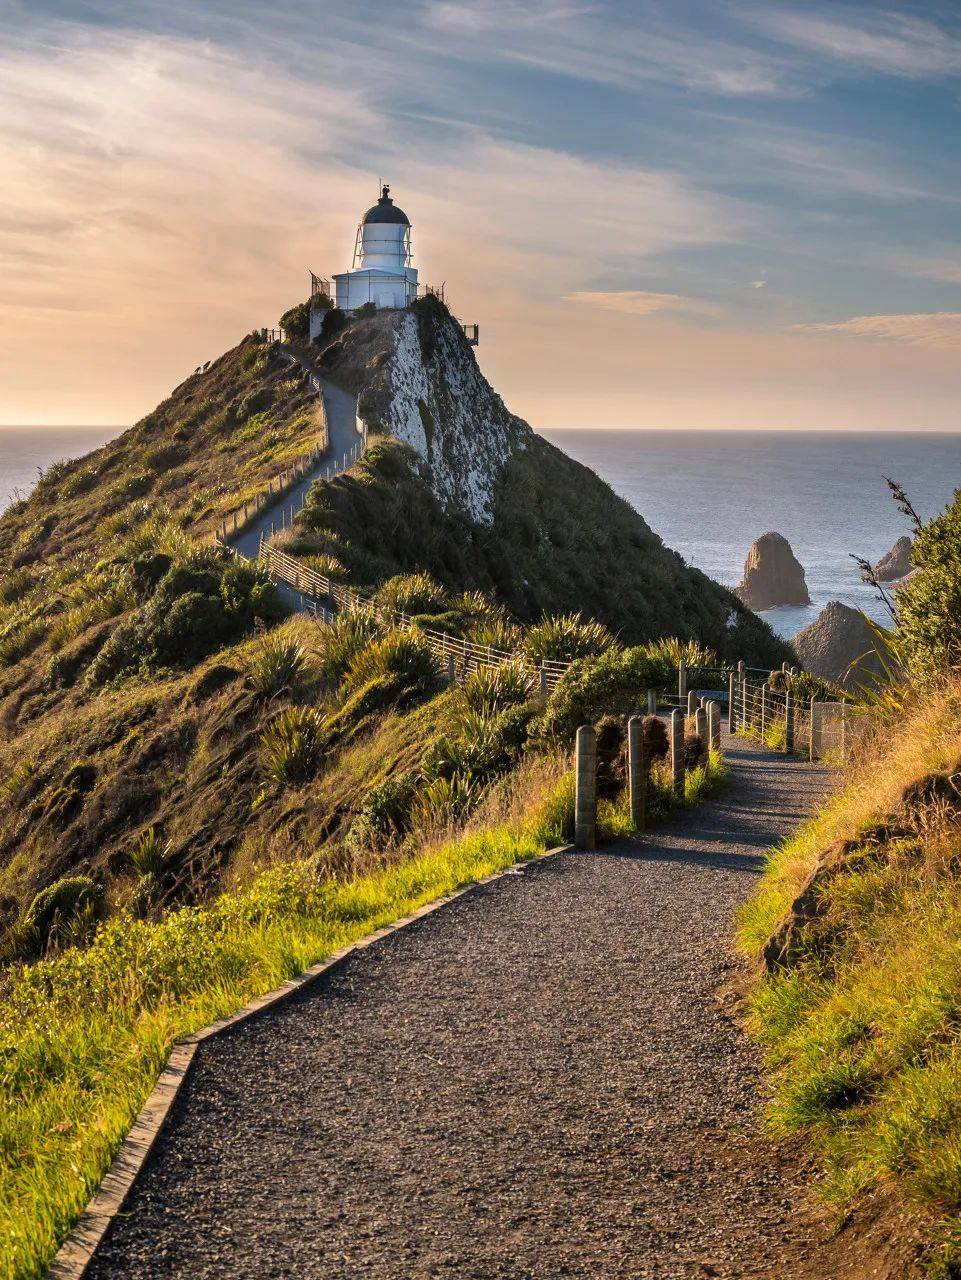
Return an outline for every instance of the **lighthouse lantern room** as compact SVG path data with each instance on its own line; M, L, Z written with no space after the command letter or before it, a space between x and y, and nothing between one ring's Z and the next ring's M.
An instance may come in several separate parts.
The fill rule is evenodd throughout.
M400 308L406 306L417 297L418 271L412 266L411 227L408 217L391 199L388 186L384 184L379 200L365 214L357 230L352 269L335 275L336 305L343 310L351 311L371 302L379 308Z

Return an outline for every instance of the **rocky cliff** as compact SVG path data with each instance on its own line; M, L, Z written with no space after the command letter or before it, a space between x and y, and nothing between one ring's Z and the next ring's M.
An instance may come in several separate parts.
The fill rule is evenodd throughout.
M783 605L804 605L810 602L803 568L795 557L788 541L779 533L769 531L756 540L750 549L745 563L743 580L736 589L737 596L751 609L760 610Z
M350 475L315 491L301 523L305 536L291 543L306 553L335 553L355 580L373 583L394 572L424 569L448 585L493 591L519 618L576 610L603 620L629 642L671 635L698 640L730 658L752 655L761 663L778 662L790 652L733 594L690 567L653 532L640 515L591 472L545 441L509 410L484 377L457 323L435 299L425 299L409 310L355 319L317 358L323 375L358 394L358 408L377 444Z

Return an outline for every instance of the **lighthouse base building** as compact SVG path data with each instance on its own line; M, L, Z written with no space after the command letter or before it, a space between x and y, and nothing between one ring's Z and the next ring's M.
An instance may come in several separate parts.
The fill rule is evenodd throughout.
M357 232L353 264L351 270L334 275L336 305L343 310L351 311L371 302L380 309L405 307L417 297L418 273L412 265L411 226L407 215L394 204L386 184L377 203L365 213Z
M351 270L332 275L333 289L329 291L337 308L345 312L354 312L369 303L379 309L398 309L408 307L419 295L418 273L412 262L411 225L407 215L391 200L389 186L384 185L377 203L367 210L357 230ZM310 339L320 334L324 315L323 310L310 310ZM478 340L477 325L462 325L467 339L474 346ZM326 293L329 287L326 281L313 277L313 293ZM443 298L443 287L428 290Z

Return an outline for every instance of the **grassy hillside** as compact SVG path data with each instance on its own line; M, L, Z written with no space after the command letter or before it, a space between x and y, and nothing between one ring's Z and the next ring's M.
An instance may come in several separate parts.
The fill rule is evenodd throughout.
M873 1256L876 1276L961 1276L961 749L961 683L958 679L961 584L956 539L961 503L959 499L917 539L914 558L919 570L904 598L893 646L904 675L892 681L885 695L859 711L865 738L821 810L797 835L772 853L762 884L741 918L741 946L763 966L753 991L751 1023L767 1054L774 1088L771 1121L778 1134L806 1133L828 1171L824 1191L851 1228L853 1258L873 1234L886 1248Z

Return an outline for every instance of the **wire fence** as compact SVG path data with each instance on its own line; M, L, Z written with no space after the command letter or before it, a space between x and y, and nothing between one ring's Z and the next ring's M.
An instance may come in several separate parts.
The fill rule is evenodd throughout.
M813 698L802 703L793 696L790 688L772 688L769 682L755 682L745 677L740 680L732 678L729 729L757 739L774 748L792 754L805 754L810 759L838 763L846 762L855 743L860 736L862 726L847 702Z

